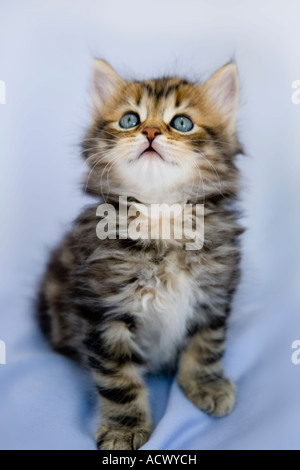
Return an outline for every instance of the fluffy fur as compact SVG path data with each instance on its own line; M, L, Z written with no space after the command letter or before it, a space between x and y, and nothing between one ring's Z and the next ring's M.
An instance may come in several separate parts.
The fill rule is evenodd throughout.
M196 406L213 416L224 416L232 410L235 398L235 388L223 374L222 359L225 349L226 326L233 295L238 282L240 253L238 238L242 231L230 206L238 191L238 173L234 159L241 149L234 130L238 103L238 82L236 66L230 63L218 71L204 84L192 83L177 77L132 82L124 81L104 61L95 61L93 81L93 105L92 120L83 144L83 155L90 169L85 182L85 190L98 198L98 203L86 209L75 222L72 230L53 253L40 290L38 310L42 327L54 348L77 359L92 371L100 400L102 421L96 436L98 449L137 449L147 441L153 429L144 380L145 373L171 368L176 369L179 384L186 395ZM117 229L117 236L100 241L95 231L100 218L95 215L101 196L119 212L118 196L126 196L130 203L149 205L155 203L204 204L205 240L201 250L188 250L186 239L123 239ZM195 125L190 132L179 132L170 125L175 115L187 115ZM134 129L126 130L120 126L120 120L127 111L139 114L140 122ZM149 142L144 130L150 127L159 131L147 153Z

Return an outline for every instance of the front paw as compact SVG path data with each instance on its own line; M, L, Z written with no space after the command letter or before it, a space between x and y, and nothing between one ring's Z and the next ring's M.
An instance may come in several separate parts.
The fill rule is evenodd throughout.
M106 424L102 424L96 434L96 439L98 450L136 450L143 446L149 439L151 432L149 429L138 428L123 430Z
M197 379L191 379L183 383L179 383L186 396L201 410L213 417L222 417L231 413L235 404L236 394L236 389L230 380L222 377L214 378L213 376L209 379L201 380L201 378Z

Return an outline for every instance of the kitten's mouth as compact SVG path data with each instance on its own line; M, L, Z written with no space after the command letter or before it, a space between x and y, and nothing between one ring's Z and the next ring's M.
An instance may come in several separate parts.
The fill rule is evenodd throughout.
M150 145L148 148L143 151L139 157L140 158L144 156L146 156L151 159L158 158L159 158L164 161L165 161L163 157L155 150L154 150L152 146Z

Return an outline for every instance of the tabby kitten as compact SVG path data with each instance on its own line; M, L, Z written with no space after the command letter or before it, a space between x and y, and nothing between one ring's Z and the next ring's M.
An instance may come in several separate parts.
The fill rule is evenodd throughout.
M53 254L43 281L39 297L39 317L43 329L55 349L76 358L91 370L99 395L101 411L101 424L96 436L98 449L139 449L149 438L153 427L144 380L146 373L176 367L178 383L185 394L197 407L212 416L220 417L231 413L235 400L235 387L224 375L222 364L227 321L234 292L238 282L240 253L238 239L242 231L230 206L238 191L238 173L234 160L241 150L236 134L236 117L238 105L238 76L236 67L232 62L219 70L203 84L193 83L177 77L142 81L125 81L105 62L96 59L94 63L92 120L83 144L83 155L90 168L86 181L85 190L99 199L95 205L86 209L75 222L73 228ZM125 238L116 223L116 234L108 233L108 238L100 240L95 230L100 220L96 213L102 197L119 214L119 196L127 197L127 206L144 204L146 208L153 204L204 204L205 239L202 249L187 249L187 239L139 237ZM150 225L157 223L149 217ZM197 217L192 209L192 220Z

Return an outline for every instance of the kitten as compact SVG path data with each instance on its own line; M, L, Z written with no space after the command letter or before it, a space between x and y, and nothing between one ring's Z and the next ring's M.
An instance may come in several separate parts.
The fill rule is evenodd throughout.
M94 64L92 120L83 144L83 155L90 167L85 189L99 199L97 205L86 209L75 222L73 228L53 254L43 281L39 297L39 316L42 327L54 348L77 359L91 370L99 395L101 410L101 424L96 436L98 449L139 449L149 438L153 429L144 380L145 373L176 367L178 383L185 394L198 408L215 417L227 415L232 411L235 400L235 387L224 375L222 364L227 323L233 295L238 282L240 253L238 239L242 230L229 206L238 193L238 174L234 158L241 150L236 134L236 117L238 105L238 76L236 67L232 62L219 70L203 84L194 83L175 77L144 81L125 81L105 62L96 59ZM120 212L119 196L127 199L127 205L148 207L152 204L190 204L192 220L196 219L194 206L204 204L205 239L202 249L188 249L188 238L124 237L116 223L116 234L100 240L95 231L101 219L95 214L103 196L115 216ZM157 223L149 217L150 225Z

